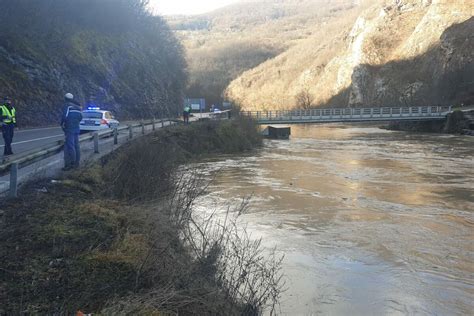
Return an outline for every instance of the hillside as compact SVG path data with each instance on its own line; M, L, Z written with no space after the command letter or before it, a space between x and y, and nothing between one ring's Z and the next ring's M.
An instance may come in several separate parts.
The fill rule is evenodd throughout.
M244 109L273 109L293 107L387 105L414 105L474 103L474 40L472 34L474 27L474 2L467 0L390 0L370 5L353 21L345 17L327 24L309 37L290 47L279 55L244 73L230 84L226 92L229 99L242 105Z
M264 62L273 58L298 45L308 38L318 34L322 35L321 30L334 29L333 33L349 27L363 10L374 1L336 0L256 0L240 2L207 14L191 17L179 16L167 18L171 27L182 41L186 51L186 56L189 66L190 79L187 91L188 96L196 97L200 96L205 97L210 102L221 102L223 98L223 93L229 83L247 70L252 69Z
M180 45L162 18L150 15L145 8L146 2L141 0L124 0L108 1L94 0L84 1L66 0L58 1L0 0L0 19L2 23L0 34L0 96L9 95L13 98L17 108L19 127L38 125L57 124L65 92L72 92L83 105L91 103L114 111L119 118L140 118L178 112L181 108L183 92L186 83L185 63Z

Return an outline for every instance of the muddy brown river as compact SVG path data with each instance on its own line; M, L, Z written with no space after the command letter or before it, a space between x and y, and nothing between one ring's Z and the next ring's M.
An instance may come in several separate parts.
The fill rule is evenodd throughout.
M262 238L266 247L276 246L279 252L285 255L283 266L287 290L281 296L279 315L474 315L474 137L411 133L388 131L365 125L292 125L292 138L287 141L265 141L265 147L250 155L223 157L200 164L199 168L215 179L208 194L197 201L201 208L214 208L231 203L240 203L243 197L252 196L250 211L242 218L255 238Z

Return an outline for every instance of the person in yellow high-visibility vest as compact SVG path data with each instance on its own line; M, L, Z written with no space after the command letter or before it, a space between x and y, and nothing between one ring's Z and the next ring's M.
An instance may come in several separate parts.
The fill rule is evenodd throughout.
M189 119L191 111L191 107L187 106L186 106L183 111L183 120L185 124L189 124Z
M1 110L1 119L2 133L4 140L5 145L4 150L4 154L5 156L13 154L11 146L13 139L14 133L14 129L16 125L16 111L12 104L12 100L9 97L5 97L3 103L0 108Z

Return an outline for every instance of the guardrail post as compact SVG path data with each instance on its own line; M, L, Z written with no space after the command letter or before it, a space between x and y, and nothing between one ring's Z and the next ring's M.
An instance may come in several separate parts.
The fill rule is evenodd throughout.
M161 127L164 127L164 121L162 117L161 120Z
M129 139L132 139L133 137L133 130L132 125L130 125L128 126L129 134Z
M93 136L94 146L94 153L99 153L99 135L96 131Z
M142 135L146 134L145 133L145 126L143 122L141 122L141 125Z
M17 196L18 186L18 172L19 164L17 163L12 163L10 169L10 180L9 197L14 198L18 197Z
M152 119L152 131L155 131L156 127L155 126L155 119Z
M114 140L114 145L117 145L118 143L118 129L116 128L115 127L113 132Z

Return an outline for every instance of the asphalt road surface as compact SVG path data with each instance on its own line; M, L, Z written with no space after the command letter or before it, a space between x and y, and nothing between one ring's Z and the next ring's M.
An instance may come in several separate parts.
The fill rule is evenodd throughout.
M64 140L64 134L61 128L59 127L51 127L31 129L27 129L15 130L13 139L12 148L14 155L10 159L22 154L43 148L56 143L60 140ZM189 120L192 121L196 120L199 118L209 117L209 113L204 113L200 114L196 114ZM0 157L3 155L4 145L3 137L0 137ZM136 123L136 121L127 121L121 122L121 126ZM159 125L159 121L157 121L157 128Z
M60 140L64 139L64 133L60 127L50 127L46 128L29 129L21 130L15 130L13 139L12 148L15 155L41 148L51 144L57 143ZM0 155L2 155L4 148L4 142L3 137L1 137L0 144Z

